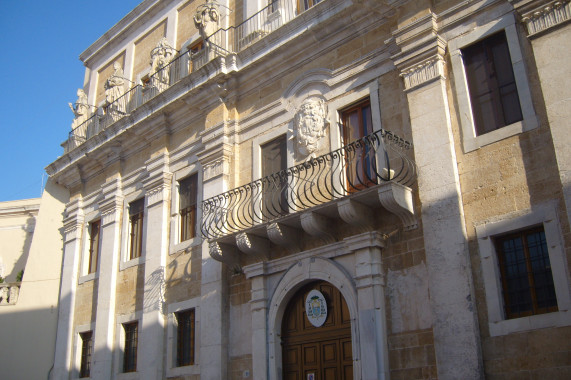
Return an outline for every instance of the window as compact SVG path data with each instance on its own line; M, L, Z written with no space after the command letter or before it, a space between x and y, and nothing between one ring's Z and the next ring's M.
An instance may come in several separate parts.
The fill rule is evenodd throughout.
M195 309L191 309L175 313L177 324L177 348L176 363L178 367L186 366L194 364L195 318Z
M180 242L185 241L195 237L196 233L197 194L197 175L193 175L185 179L184 179L179 182L179 204L180 226Z
M376 183L376 175L374 174L373 165L375 159L373 150L364 146L351 150L346 150L347 170L347 189L350 192L364 188ZM367 97L367 99L348 108L341 111L341 119L343 127L343 145L346 146L372 133L373 132L370 101Z
M488 326L491 337L542 328L566 326L571 325L571 316L568 311L571 307L571 297L568 278L566 270L567 265L563 240L557 210L552 203L535 205L532 209L498 216L493 220L475 226L478 244L488 315Z
M79 377L82 378L90 377L91 358L93 347L93 331L88 331L86 332L80 333L81 342L82 342L81 354L80 369L80 373Z
M262 200L262 214L265 220L269 220L288 213L287 192L287 178L281 171L287 169L287 157L286 136L283 135L261 146L262 164L262 170L261 174L263 179L262 188L263 195Z
M100 253L100 243L101 221L99 220L90 223L89 228L89 255L88 274L93 273L97 271L98 260Z
M495 242L502 282L505 312L507 318L513 318L550 312L557 311L557 302L544 230L542 226L496 238Z
M138 322L130 322L132 323L123 324L125 335L124 351L123 362L123 372L135 372L137 367L137 359L138 337Z
M504 30L494 35L462 49L462 55L464 62L470 97L473 117L477 135L481 135L522 120L522 113L509 50Z
M458 107L458 114L464 151L469 152L484 146L538 127L539 123L535 113L515 20L512 14L508 14L450 40L448 45L451 59L453 79Z
M142 253L143 233L144 207L144 197L129 204L129 216L130 230L129 259L132 259L140 257Z
M298 2L298 12L300 12L300 13L312 7L322 1L323 0L297 0Z

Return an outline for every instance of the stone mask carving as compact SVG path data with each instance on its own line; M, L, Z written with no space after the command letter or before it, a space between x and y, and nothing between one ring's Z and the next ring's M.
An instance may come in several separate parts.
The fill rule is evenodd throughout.
M314 99L306 99L297 112L294 119L295 131L298 152L304 156L309 156L314 157L316 152L321 146L322 137L325 137L325 130L328 123L326 118L327 112L325 102L321 99L312 98Z

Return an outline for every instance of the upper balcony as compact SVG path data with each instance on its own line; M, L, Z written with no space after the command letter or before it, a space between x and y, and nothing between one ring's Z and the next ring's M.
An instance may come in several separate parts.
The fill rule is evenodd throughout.
M299 244L301 231L309 235L335 240L333 227L345 224L373 229L376 219L392 214L400 218L405 230L416 228L411 187L416 182L416 166L412 158L412 144L388 131L378 130L341 148L205 200L202 206L202 236L210 241L210 256L235 268L240 268L240 258L238 250L246 254L267 257L270 244L289 246Z
M164 65L143 80L143 83L137 84L126 91L119 97L99 107L85 105L85 110L82 115L82 122L74 128L69 134L68 140L63 144L65 153L70 152L102 132L118 121L130 115L136 110L170 88L217 58L240 53L261 39L275 31L298 16L303 12L325 0L312 0L301 6L303 9L298 8L297 1L287 0L274 0L273 2L238 25L227 28L217 29L206 37L201 49L189 49L175 54L168 64ZM190 87L198 85L191 83Z

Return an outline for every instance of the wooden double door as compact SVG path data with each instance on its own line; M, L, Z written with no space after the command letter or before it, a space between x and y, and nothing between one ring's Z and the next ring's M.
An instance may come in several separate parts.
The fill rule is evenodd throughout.
M347 305L340 292L332 285L324 281L309 283L297 292L287 306L282 325L282 356L283 380L353 380L353 367L350 314ZM305 301L308 294L313 289L320 291L326 300L328 312L326 321L322 326L316 327L311 324L306 316Z

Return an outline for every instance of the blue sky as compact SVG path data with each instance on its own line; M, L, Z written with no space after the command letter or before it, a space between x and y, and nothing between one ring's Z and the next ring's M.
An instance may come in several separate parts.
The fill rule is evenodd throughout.
M84 66L78 57L86 48L139 4L143 0L100 0L96 1L78 0L73 1L67 0L50 1L44 0L0 0L1 7L0 16L0 156L1 172L0 201L41 197L42 180L47 178L44 168L64 152L60 145L66 139L74 116L66 103L76 101L76 90L83 86Z

